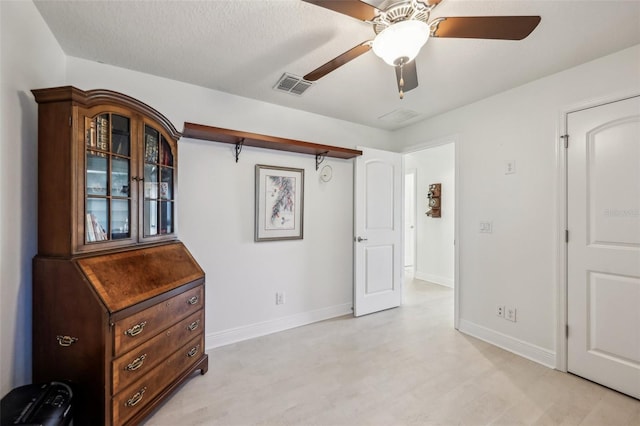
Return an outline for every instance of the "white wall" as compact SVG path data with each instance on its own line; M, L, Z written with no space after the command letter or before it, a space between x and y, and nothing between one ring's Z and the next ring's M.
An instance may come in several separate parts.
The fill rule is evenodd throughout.
M596 99L640 93L640 45L630 48L449 112L396 132L394 139L404 141L405 148L452 135L457 137L459 176L456 187L459 192L460 296L460 329L550 365L555 365L556 310L556 294L558 287L556 252L561 225L557 217L558 177L557 159L561 111L573 105ZM512 323L495 316L495 307L500 304L517 307L518 323ZM478 233L479 221L493 220L493 234ZM505 175L503 163L508 160L516 160L516 174Z
M0 1L0 82L1 123L0 156L0 294L0 397L14 387L31 381L31 259L36 254L37 238L36 229L37 185L37 107L30 92L31 89L58 85L64 81L65 63L64 55L32 2L16 2Z
M352 298L352 160L326 159L334 168L334 178L328 183L320 183L313 156L244 147L239 162L235 163L233 146L184 138L179 143L178 235L206 272L207 278L206 347L211 347L351 312ZM360 145L388 148L389 132L261 102L120 68L69 57L67 65L67 82L82 89L105 88L122 92L142 100L166 115L180 131L184 121L351 148ZM296 241L254 243L253 239L254 217L254 167L256 163L305 169L304 240ZM285 305L275 305L275 291L285 291Z
M352 160L326 159L334 168L334 177L330 183L319 183L313 156L249 148L244 148L239 164L234 163L233 146L184 139L179 142L179 182L178 233L207 273L207 347L214 346L350 312L352 300ZM2 18L2 178L1 194L2 278L1 395L16 386L31 381L31 259L36 254L37 106L28 90L69 84L85 90L103 88L123 92L152 106L168 117L180 131L185 121L351 148L361 145L387 149L390 138L388 132L232 95L120 68L65 56L32 3L24 2L0 2ZM304 241L253 243L254 167L256 163L304 168L306 176ZM286 291L286 305L274 304L276 291Z
M416 253L415 278L451 287L454 285L454 254L455 190L455 143L449 143L405 155L405 169L416 169L416 191L417 195L416 230ZM441 183L442 187L441 206L441 218L430 217L425 214L429 209L427 196L429 185L433 183Z
M455 134L458 138L460 178L456 185L460 195L461 290L461 329L516 350L542 362L550 363L554 353L556 269L555 246L558 224L555 216L557 127L560 110L569 105L617 93L640 92L640 45L453 111L392 134L383 131L118 68L64 56L32 3L0 1L2 119L0 203L1 275L0 394L30 380L31 260L36 251L36 105L28 90L71 83L82 89L104 88L120 91L146 102L169 117L179 130L186 121L347 147L359 145L398 150ZM318 183L313 157L247 148L235 165L230 146L183 139L180 144L179 234L207 272L207 343L209 347L340 313L351 303L352 162L332 159L335 177L329 184ZM304 241L253 244L253 169L255 162L305 168L307 179ZM514 325L493 315L497 303L517 306L519 321ZM479 220L494 220L494 234L480 235L477 231ZM516 160L517 174L503 175L504 160ZM275 290L287 292L287 304L276 307L274 303Z

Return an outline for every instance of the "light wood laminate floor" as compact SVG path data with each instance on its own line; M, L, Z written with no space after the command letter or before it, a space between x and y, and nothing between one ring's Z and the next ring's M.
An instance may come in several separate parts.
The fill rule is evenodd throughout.
M344 425L630 425L640 426L640 401L623 395L578 377L553 370L456 331L453 327L453 290L414 279L405 286L405 302L402 307L358 318L342 317L223 347L210 351L209 373L191 379L146 422L146 426L165 425L316 425L321 426Z

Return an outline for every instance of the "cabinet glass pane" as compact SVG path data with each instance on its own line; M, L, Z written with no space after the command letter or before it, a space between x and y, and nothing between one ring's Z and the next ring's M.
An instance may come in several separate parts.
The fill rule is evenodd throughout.
M130 141L129 118L113 114L112 117L112 140L111 153L124 156L129 156L130 148Z
M103 154L90 151L87 153L86 170L86 189L87 195L107 195L107 170L108 164L107 157Z
M158 201L145 199L144 204L144 236L152 236L158 234Z
M161 160L162 158L161 164L165 166L173 166L173 155L171 151L170 146L167 140L162 136L161 139L162 143L161 156L162 154Z
M144 183L145 191L144 195L146 199L157 199L159 195L158 182L158 166L150 164L145 164L144 169Z
M163 167L161 170L160 194L160 198L165 200L169 200L173 199L173 169Z
M111 182L111 195L118 197L129 197L129 192L130 173L129 170L129 161L130 160L116 157L112 157Z
M126 156L128 157L130 154L130 144L129 135L123 135L114 133L112 136L112 153L119 155Z
M96 148L100 150L109 151L109 137L110 133L109 122L109 114L104 114L96 117L95 121L96 133Z
M111 239L114 239L129 238L129 200L123 200L113 199L111 202Z
M172 233L173 207L173 202L168 202L162 201L164 202L160 202L160 233L165 234Z
M112 117L112 132L116 132L129 134L129 118L121 115L113 114Z
M86 203L85 238L87 242L102 241L109 239L105 227L108 223L108 200L104 198L87 198Z
M159 145L158 147L159 139L159 132L145 125L145 163L158 163Z

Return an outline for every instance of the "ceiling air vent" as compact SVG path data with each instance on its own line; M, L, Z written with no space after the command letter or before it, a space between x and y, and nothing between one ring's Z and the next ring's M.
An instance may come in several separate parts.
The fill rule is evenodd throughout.
M400 108L395 110L378 117L379 120L390 123L396 124L400 124L404 122L409 121L421 115L417 112L412 110Z
M305 80L301 77L286 73L285 72L273 88L276 90L287 92L291 94L298 95L302 95L308 88L312 86L313 82Z

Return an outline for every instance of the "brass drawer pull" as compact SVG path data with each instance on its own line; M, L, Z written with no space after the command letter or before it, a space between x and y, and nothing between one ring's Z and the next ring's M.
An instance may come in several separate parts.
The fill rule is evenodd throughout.
M199 299L200 298L196 295L187 300L187 303L190 305L194 305L198 303Z
M198 353L200 345L198 343L198 345L192 348L187 354L188 357L192 357L196 355Z
M134 371L140 368L143 364L147 356L148 355L144 354L139 357L135 359L123 369L127 371Z
M137 324L131 328L124 332L124 334L133 337L141 333L146 325L146 321L140 322L142 323Z
M193 331L197 329L199 326L199 324L200 320L198 319L187 326L187 328L189 331Z
M143 396L147 388L145 387L141 389L128 400L124 403L125 407L132 407L138 404L143 398Z
M59 335L55 338L57 339L60 346L67 347L71 346L74 343L78 341L78 338L69 336L63 336Z

